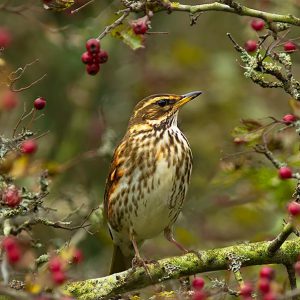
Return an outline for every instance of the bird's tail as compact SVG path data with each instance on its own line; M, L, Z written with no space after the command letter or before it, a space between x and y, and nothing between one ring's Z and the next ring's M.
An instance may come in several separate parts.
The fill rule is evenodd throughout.
M119 246L115 245L114 246L113 251L112 262L111 260L110 274L118 273L119 272L124 271L129 268L131 267L133 256L124 256Z

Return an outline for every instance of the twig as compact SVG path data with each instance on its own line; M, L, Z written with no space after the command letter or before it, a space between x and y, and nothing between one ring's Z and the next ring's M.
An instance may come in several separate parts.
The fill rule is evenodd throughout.
M118 19L111 24L105 27L104 31L96 38L99 40L100 40L105 36L112 30L118 26L121 25L124 20L130 13L131 9L129 8L123 11L125 12Z
M262 19L268 22L278 22L285 23L297 26L300 26L300 19L292 15L284 15L272 13L267 12L254 9L239 4L238 9L230 7L229 5L223 4L219 2L215 2L211 3L195 5L182 4L177 2L170 2L170 9L173 11L177 11L193 13L208 11L220 11L237 14L243 16L248 16ZM161 6L160 9L163 10L167 10L165 7Z
M35 108L31 109L31 111L27 113L26 112L26 104L24 101L24 110L21 116L18 120L14 128L12 137L14 138L16 134L16 132L18 128L22 122L24 120L33 113L34 109Z
M295 272L294 266L292 264L289 264L285 265L287 271L290 284L291 291L297 289L297 282ZM297 300L300 298L296 295L291 297L292 299L293 300Z
M31 83L24 87L17 89L18 88L14 88L14 86L18 80L22 77L27 68L38 62L39 62L38 58L30 63L27 63L24 67L20 67L15 71L11 72L8 77L9 85L10 90L14 92L20 92L26 90L30 88L42 80L48 74L46 73Z
M286 240L289 236L294 230L293 224L289 222L284 227L281 233L273 240L271 242L268 248L269 255L271 256L275 254Z
M46 73L39 78L34 81L26 86L18 89L13 88L13 83L10 87L11 91L16 92L21 92L30 88L41 81L42 80L47 76L47 73Z
M32 226L40 224L42 224L46 226L54 227L55 228L68 230L72 231L80 229L91 225L85 224L86 220L84 220L84 222L79 225L71 227L72 226L67 226L71 224L71 222L63 221L65 222L59 221L51 221L47 219L38 217L36 218L32 218L26 221L15 229L11 229L11 233L15 235L20 233L23 230L30 230Z
M71 13L72 14L76 13L93 2L95 1L93 0L91 0L87 2L82 5L76 9L72 10Z

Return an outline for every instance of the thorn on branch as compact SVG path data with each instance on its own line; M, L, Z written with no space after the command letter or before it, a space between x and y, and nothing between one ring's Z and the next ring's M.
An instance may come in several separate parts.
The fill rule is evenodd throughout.
M190 20L190 26L196 25L197 23L198 18L204 13L200 12L197 14L191 13L189 14Z

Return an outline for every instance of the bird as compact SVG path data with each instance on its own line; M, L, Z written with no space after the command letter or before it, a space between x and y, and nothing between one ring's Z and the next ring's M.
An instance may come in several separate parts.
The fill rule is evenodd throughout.
M188 141L177 125L178 112L181 107L200 95L202 91L194 91L183 95L171 94L157 94L146 97L137 103L130 118L126 133L114 152L105 186L104 199L104 217L107 222L114 246L110 274L121 272L135 265L147 267L146 262L140 255L139 248L145 240L150 239L164 232L164 237L182 251L189 251L174 238L172 228L180 213L184 204L192 171L192 152Z

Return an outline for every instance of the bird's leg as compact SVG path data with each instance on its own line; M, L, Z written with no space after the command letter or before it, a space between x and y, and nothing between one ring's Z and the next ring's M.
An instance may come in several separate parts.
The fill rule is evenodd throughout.
M186 253L190 252L189 251L189 250L185 248L185 247L175 240L174 236L173 235L172 229L169 227L168 227L164 229L164 235L167 240L172 243L183 252Z
M151 280L152 278L149 269L145 261L141 256L139 252L138 246L134 237L134 235L131 236L131 241L134 249L135 255L135 256L132 262L132 268L134 269L138 266L139 266L143 267L150 278Z
M185 247L175 240L174 236L173 235L172 229L169 227L168 227L164 229L164 235L166 239L172 243L184 253L194 253L201 261L201 256L199 252L194 250L189 250L185 248Z

